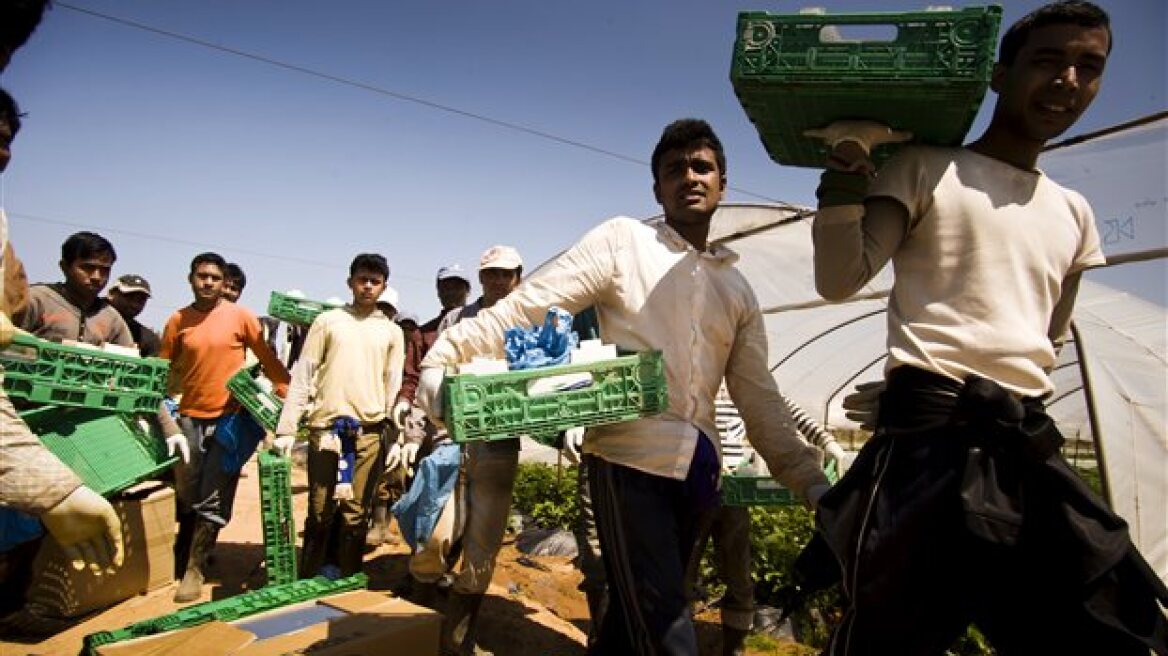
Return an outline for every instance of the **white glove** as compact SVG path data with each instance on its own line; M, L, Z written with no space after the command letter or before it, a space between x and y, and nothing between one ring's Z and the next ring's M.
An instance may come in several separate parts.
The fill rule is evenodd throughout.
M76 570L82 570L87 566L96 576L105 571L111 572L122 565L124 553L121 522L111 503L88 487L80 486L55 506L39 516L46 529L58 542Z
M399 431L406 429L406 421L411 411L411 403L403 399L398 401L394 406L391 412L393 423Z
M828 457L836 462L838 475L842 477L851 465L855 458L855 454L851 454L844 450L842 446L833 439L825 445L824 449Z
M825 141L832 152L829 156L829 167L844 171L862 172L872 175L876 169L868 159L873 147L888 143L900 143L912 139L913 134L907 131L895 130L879 122L866 120L838 120L823 128L804 130L803 135Z
M565 431L563 441L562 453L567 461L574 465L580 465L584 433L584 427L575 427Z
M419 406L426 414L435 426L444 427L443 414L443 383L445 374L442 367L426 367L420 373L416 399Z
M167 447L167 453L168 457L173 457L177 450L183 464L188 464L190 461L190 449L189 442L185 435L181 433L177 433L166 438L165 443Z
M402 445L401 452L401 462L402 466L406 467L408 474L412 476L414 472L413 464L414 465L420 448L420 444L408 442Z
M842 404L846 417L860 424L862 428L874 432L879 409L879 397L886 387L883 380L861 383L855 387L855 392L844 397Z
M401 463L402 457L402 446L400 441L395 441L386 454L384 462L385 471L390 472L398 468Z
M272 443L272 450L282 457L289 457L294 446L295 442L295 436L289 435L284 435L280 436L276 436Z

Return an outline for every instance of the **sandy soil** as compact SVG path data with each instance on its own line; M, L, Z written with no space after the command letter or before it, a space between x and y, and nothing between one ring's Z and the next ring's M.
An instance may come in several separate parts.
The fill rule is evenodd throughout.
M589 612L583 594L576 589L581 576L566 557L523 557L509 538L499 557L494 579L483 607L479 643L496 654L513 656L584 655ZM230 525L222 532L201 601L220 599L263 586L265 580L257 477L254 460L246 466L237 497L235 515ZM177 582L89 616L40 642L0 641L0 655L37 654L78 654L84 636L95 631L115 629L137 621L169 613L181 607L171 601ZM366 557L366 572L370 578L370 589L388 591L400 589L407 580L408 547L395 535L394 541L370 551ZM698 615L698 632L703 654L720 654L718 618L711 612ZM294 507L299 522L303 521L306 499L305 473L297 467L293 475ZM781 645L772 649L752 650L750 654L808 653L795 645Z

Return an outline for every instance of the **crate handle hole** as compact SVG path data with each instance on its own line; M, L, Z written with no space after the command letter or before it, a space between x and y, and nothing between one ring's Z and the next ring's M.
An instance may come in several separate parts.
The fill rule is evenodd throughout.
M819 36L821 43L849 43L882 42L892 43L897 41L899 33L898 26L886 24L854 24L842 25L830 24L824 26L820 29Z

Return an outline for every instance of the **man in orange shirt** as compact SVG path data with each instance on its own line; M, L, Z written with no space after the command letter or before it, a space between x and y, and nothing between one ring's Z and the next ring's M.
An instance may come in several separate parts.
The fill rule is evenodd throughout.
M161 357L171 359L171 383L168 388L181 391L179 424L189 439L191 450L191 462L181 469L176 482L180 529L175 563L181 568L185 557L186 568L175 598L177 602L194 601L201 593L206 559L220 530L230 519L241 464L251 454L235 440L228 439L227 431L219 429L222 420L238 410L226 387L226 381L244 365L244 351L249 348L256 354L268 379L272 381L279 396L284 396L290 378L289 373L263 338L259 319L245 308L221 297L226 262L217 253L202 253L192 260L189 279L195 299L192 304L175 312L169 319L163 331ZM189 554L182 553L188 543Z

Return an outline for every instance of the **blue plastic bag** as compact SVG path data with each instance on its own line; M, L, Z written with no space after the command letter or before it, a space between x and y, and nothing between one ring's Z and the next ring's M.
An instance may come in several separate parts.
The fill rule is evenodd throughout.
M222 416L218 419L212 437L224 448L225 456L222 461L222 469L224 473L238 473L254 452L265 434L263 427L249 414L245 412L237 412Z
M461 458L461 450L458 444L449 443L437 446L431 454L419 462L416 476L408 491L391 509L397 520L404 539L415 551L428 541L457 480Z
M0 553L5 553L24 543L37 538L44 534L42 523L38 518L25 512L6 507L0 507Z
M551 366L566 363L578 341L578 336L572 329L572 314L553 305L548 311L542 326L534 326L530 330L518 327L508 328L505 334L505 350L509 368L515 370Z

